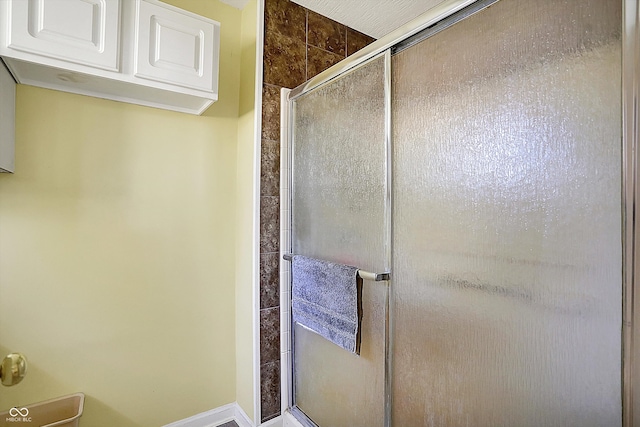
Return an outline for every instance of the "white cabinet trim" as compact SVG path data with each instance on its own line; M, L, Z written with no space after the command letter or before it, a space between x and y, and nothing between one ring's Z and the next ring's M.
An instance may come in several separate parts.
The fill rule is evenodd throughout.
M9 72L0 59L0 172L14 172L15 132L15 83Z

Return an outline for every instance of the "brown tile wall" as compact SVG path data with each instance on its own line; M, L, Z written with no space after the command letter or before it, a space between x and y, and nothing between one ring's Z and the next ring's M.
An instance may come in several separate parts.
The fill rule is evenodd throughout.
M281 87L294 88L353 53L371 43L374 39L287 0L265 0L264 76L262 110L261 181L260 226L260 330L261 396L262 422L280 415L280 349L279 262L280 116L280 91Z

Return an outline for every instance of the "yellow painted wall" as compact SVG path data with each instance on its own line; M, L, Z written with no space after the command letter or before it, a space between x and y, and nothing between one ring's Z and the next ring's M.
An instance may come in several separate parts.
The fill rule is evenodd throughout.
M242 12L215 0L171 0L172 4L221 21L220 99L201 117L19 85L17 93L16 174L0 174L0 352L19 351L27 355L30 365L27 377L19 386L0 389L0 410L79 391L87 395L82 425L90 427L140 427L159 426L236 401L236 242L237 168L241 65L241 34Z

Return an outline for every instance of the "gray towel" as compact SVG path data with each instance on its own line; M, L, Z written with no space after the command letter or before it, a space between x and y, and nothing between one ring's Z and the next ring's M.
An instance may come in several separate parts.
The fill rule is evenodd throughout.
M358 269L354 267L322 261L307 257L296 255L292 261L292 313L294 321L319 334L330 341L351 352L359 354L359 333L360 313L359 285L357 275Z

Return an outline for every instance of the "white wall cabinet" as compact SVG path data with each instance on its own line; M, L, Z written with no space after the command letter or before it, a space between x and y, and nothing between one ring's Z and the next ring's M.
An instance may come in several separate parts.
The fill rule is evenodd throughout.
M155 0L0 0L0 27L9 31L0 31L0 54L19 83L195 114L200 114L217 99L220 23Z
M0 59L0 172L14 172L14 158L15 136L15 83L11 75Z

